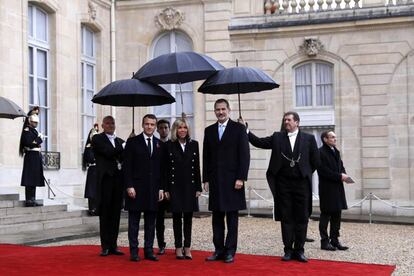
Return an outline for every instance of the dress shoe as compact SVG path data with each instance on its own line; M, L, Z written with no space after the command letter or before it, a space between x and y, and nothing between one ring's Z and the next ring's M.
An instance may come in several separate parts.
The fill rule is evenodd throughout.
M148 255L144 255L146 256L144 257L146 260L155 261L159 261L159 258L152 254Z
M130 257L130 261L136 262L140 261L140 257L137 255L131 255Z
M185 258L185 256L183 254L183 249L181 248L176 248L175 253L176 255L176 259L180 260L184 260Z
M297 253L296 256L296 260L298 260L300 262L304 262L304 263L308 262L308 260L305 256L304 253Z
M224 260L223 256L215 253L214 254L206 258L206 261L217 261Z
M25 200L25 207L35 207L35 202L31 200L27 200L26 202Z
M192 256L190 248L184 248L183 252L185 259L190 260L192 260Z
M335 242L333 242L331 241L332 246L339 250L343 250L341 251L349 249L349 247L345 246L342 245L339 241Z
M334 251L337 249L329 243L328 242L324 243L326 242L322 243L321 244L321 249L324 250L330 251Z
M157 255L164 255L165 253L165 247L160 247L158 252Z
M229 254L225 256L224 259L224 263L233 263L234 261L234 257L231 255Z
M282 257L282 261L291 261L293 259L292 252L288 251L290 252L285 252L284 256Z
M305 240L305 242L314 242L315 240L311 238L306 237Z
M118 250L119 249L113 249L112 251L111 249L109 253L113 255L124 255L124 253L123 252Z
M109 249L103 249L100 254L100 256L103 256L104 257L109 255L110 253Z

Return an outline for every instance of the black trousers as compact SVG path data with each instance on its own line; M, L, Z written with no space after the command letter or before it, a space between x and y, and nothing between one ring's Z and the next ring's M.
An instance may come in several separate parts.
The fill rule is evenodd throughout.
M157 213L156 211L144 211L144 255L153 255L153 246L155 235L155 225ZM141 216L141 211L129 211L128 216L128 235L130 251L132 253L138 253L138 244L139 224Z
M321 243L328 242L330 238L333 241L338 241L338 239L340 235L339 230L340 232L341 212L341 211L337 212L321 212L320 216L319 229L320 234L321 238ZM327 232L329 222L330 224L330 232L328 236L328 230Z
M28 201L35 201L36 190L36 186L25 186L25 199L26 203Z
M213 237L213 241L215 248L215 253L219 255L230 255L234 256L236 252L237 248L238 230L238 211L223 212L217 211L213 211L212 217ZM225 238L225 218L227 225L227 235Z
M310 193L307 179L297 178L287 178L282 177L278 178L279 184L279 193L281 221L282 237L284 245L284 252L290 252L294 251L299 253L303 253L307 230L309 213L309 193Z
M165 247L166 247L165 238L164 239L165 226L165 222L164 224L165 218L165 213L167 209L168 203L166 200L164 200L158 203L158 210L156 218L156 235L158 244L158 248Z
M112 177L106 176L102 182L102 188L101 199L99 207L99 216L100 232L101 246L103 250L107 249L112 250L117 248L117 241L119 230L120 218L120 214L122 203L122 189L121 176L117 175Z
M174 212L173 215L173 225L175 244L175 248L182 248L183 246L183 234L182 234L184 231L184 247L188 247L187 248L191 247L191 242L192 224L193 212L183 212L185 213L179 212Z

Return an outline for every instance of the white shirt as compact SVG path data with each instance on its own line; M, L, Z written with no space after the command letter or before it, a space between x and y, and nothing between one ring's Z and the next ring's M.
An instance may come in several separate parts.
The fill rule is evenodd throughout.
M153 152L153 142L152 144L153 140L153 136L150 137L148 136L144 133L143 132L144 139L147 146L148 148L148 138L151 140L149 141L151 144L151 156Z
M184 153L185 150L186 144L187 143L180 143L181 147Z
M292 151L293 152L297 136L297 135L299 131L299 129L295 130L297 131L292 132L288 132L288 136L290 143Z
M226 128L227 124L229 120L228 118L223 124L222 122L222 124L218 122L218 133L220 133L220 128L222 128L222 135L224 135L224 132Z
M114 134L110 135L110 134L105 133L109 140L113 146L113 147L117 147L115 145L115 141L116 135Z

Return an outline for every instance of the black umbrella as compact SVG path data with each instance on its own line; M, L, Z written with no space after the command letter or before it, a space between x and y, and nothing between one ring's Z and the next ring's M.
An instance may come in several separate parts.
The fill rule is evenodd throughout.
M241 114L240 93L246 93L264 91L280 87L268 74L256 68L248 67L235 67L218 71L217 73L210 77L199 87L198 91L203 93L212 94L238 94L239 112L239 116L241 119Z
M163 88L157 85L135 79L126 79L124 80L119 80L112 82L103 88L93 97L92 102L104 105L133 107L132 116L132 124L134 124L134 106L155 106L174 103L175 99ZM132 132L134 132L134 128L133 126Z
M3 118L14 119L18 117L26 117L26 113L16 104L12 101L6 98L0 96L0 118Z
M181 92L181 83L185 83L205 79L220 70L225 69L222 65L213 59L205 55L194 52L174 52L176 53L165 54L157 57L151 60L141 67L137 73L132 77L134 78L147 81L158 84L180 84L180 92ZM183 105L182 93L179 94L181 95L181 105Z

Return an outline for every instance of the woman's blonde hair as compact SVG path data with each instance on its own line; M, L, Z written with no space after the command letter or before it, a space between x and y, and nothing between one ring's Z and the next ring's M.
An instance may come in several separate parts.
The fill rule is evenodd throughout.
M172 126L171 133L171 140L174 142L178 140L178 128L183 125L184 125L187 127L187 131L188 130L186 139L189 140L191 139L191 134L190 127L188 123L185 119L179 118L175 120Z

